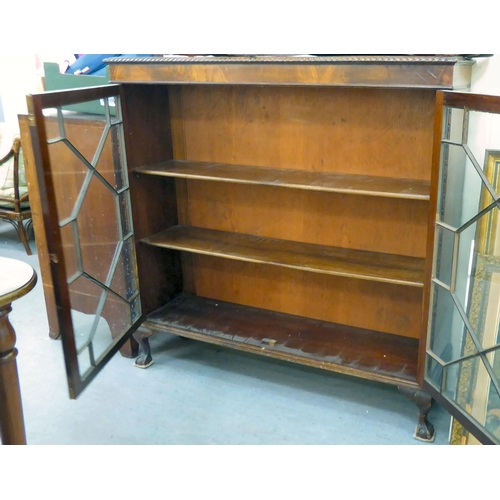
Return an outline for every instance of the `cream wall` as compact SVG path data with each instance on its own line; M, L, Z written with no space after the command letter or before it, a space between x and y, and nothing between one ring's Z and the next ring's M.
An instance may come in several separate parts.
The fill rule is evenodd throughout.
M33 54L11 55L0 54L0 94L3 111L4 122L0 122L0 158L4 156L9 150L12 144L13 136L17 135L18 131L17 114L26 111L25 95L36 88L36 72L35 57Z
M493 95L500 95L500 55L495 55L490 58L478 59L475 65L473 66L472 77L471 91L475 93L481 93Z
M43 70L43 61L63 62L66 54L8 54L0 53L0 94L4 120L0 125L0 157L7 153L14 137L19 134L18 114L27 113L26 95L43 91L42 80Z

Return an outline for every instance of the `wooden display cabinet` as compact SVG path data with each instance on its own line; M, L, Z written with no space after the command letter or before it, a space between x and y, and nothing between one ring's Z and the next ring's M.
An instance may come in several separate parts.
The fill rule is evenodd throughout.
M30 117L20 117L34 221L52 337L62 334L72 397L77 395L118 348L127 356L137 356L137 341L146 351L135 363L147 367L152 361L147 339L154 331L168 333L394 385L416 402L420 410L416 438L432 441L435 432L426 417L432 398L423 391L430 268L433 256L433 220L438 192L431 186L432 170L436 90L468 89L472 61L459 57L329 57L312 58L272 57L159 58L113 59L109 61L111 80L117 85L40 94L29 99ZM104 117L64 114L42 115L42 109L114 97L117 119L108 112L112 133L102 152L102 171L117 172L115 157L123 138L126 160L120 159L128 176L130 205L135 246L128 254L132 267L117 266L123 290L137 279L142 313L125 314L122 299L99 311L109 324L112 340L98 358L91 353L87 368L73 339L74 319L68 311L95 312L99 297L89 289L67 290L77 244L64 229L61 199L74 204L83 183L70 174L94 169L92 160L82 169L81 158L71 148L46 146L52 136L62 133L59 144L76 141L75 147L88 160L87 143L99 144ZM80 214L79 233L90 232L81 268L103 287L109 265L107 244L117 244L109 235L119 222L111 212L101 211L102 218L92 218L89 211L84 220ZM98 189L90 197L90 206L101 205ZM94 254L93 270L86 269ZM123 125L123 137L115 131Z

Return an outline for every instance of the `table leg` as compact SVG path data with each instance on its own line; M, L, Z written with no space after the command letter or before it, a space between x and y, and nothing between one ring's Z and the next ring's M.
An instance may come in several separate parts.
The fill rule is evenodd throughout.
M26 439L19 381L16 358L18 352L15 347L16 339L14 330L8 318L11 308L10 304L0 307L0 437L2 444L26 444Z

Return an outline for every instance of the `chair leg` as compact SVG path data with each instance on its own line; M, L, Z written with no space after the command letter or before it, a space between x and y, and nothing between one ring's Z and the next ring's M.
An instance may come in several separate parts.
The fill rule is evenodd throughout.
M34 239L35 237L34 232L33 219L31 218L29 219L27 219L26 228L26 232L28 236L28 241L30 238Z
M24 225L22 219L21 221L17 221L16 228L18 234L20 239L23 244L28 255L32 255L32 252L29 245L28 240L26 229Z

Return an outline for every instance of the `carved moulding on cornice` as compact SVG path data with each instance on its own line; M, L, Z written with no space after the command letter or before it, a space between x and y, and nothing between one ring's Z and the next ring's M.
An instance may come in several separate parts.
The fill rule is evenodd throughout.
M354 63L397 64L405 63L414 64L428 64L443 63L447 64L466 63L471 63L475 62L465 57L457 56L341 56L261 56L257 55L255 56L233 56L215 57L209 56L173 57L162 57L158 56L150 57L116 57L105 59L104 62L111 64L201 64L253 64L257 63L278 64L289 64L312 63L333 64Z

